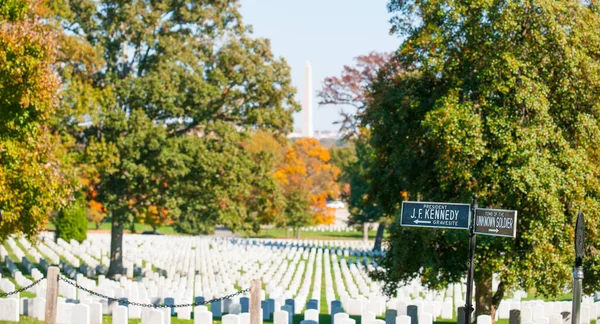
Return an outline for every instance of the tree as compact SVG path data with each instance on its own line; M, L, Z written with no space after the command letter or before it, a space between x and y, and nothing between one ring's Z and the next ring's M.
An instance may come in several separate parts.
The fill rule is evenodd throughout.
M378 229L378 233L374 250L381 250L381 241L383 237L383 232L385 224L385 220L381 220L383 213L377 203L370 194L371 188L371 184L368 175L372 166L374 158L373 148L369 144L369 135L368 130L364 129L359 133L362 134L354 139L356 155L356 160L346 166L344 172L348 174L350 179L350 196L348 202L348 208L350 215L349 224L353 225L362 224L363 236L364 241L368 241L368 223L381 221Z
M334 210L326 206L327 198L336 196L338 189L336 183L340 170L330 162L331 158L328 151L322 147L316 139L310 138L304 138L295 142L286 154L283 164L275 174L276 181L280 184L287 203L285 219L285 226L293 227L298 238L300 237L300 227L312 224L332 224L335 220Z
M67 205L72 194L72 179L67 162L60 159L64 149L59 139L52 131L48 122L57 107L57 94L60 84L51 67L56 63L57 42L51 31L43 23L44 6L39 2L22 0L0 1L0 108L1 112L0 117L0 209L3 215L0 225L0 242L13 234L23 234L30 238L36 235L46 224L50 213Z
M375 151L375 167L371 168L372 191L386 212L397 213L403 198L400 193L405 190L411 200L469 202L473 193L479 194L479 206L519 210L517 239L478 236L475 273L477 315L489 314L493 317L505 293L514 288L536 288L541 295L557 295L569 281L573 254L573 229L577 212L581 210L587 214L588 226L586 269L599 269L600 257L595 251L599 246L596 230L600 200L598 147L600 94L600 59L597 50L600 45L598 2L538 0L534 1L394 1L388 7L395 13L394 30L407 37L398 53L397 64L381 73L369 92L373 100L366 109L361 122L372 130L371 143ZM403 282L420 277L429 287L440 287L460 280L467 272L468 231L437 229L412 229L396 226L392 228L387 255L381 262L383 270L373 276L386 281L385 290L390 295ZM592 292L599 287L598 275L593 274L585 280L585 289ZM491 288L493 272L499 275L500 283L495 294Z
M84 193L77 193L75 202L70 206L59 211L57 215L53 221L56 227L55 238L56 239L60 238L68 242L73 239L81 243L87 238L87 226L88 224L86 216L86 203Z
M328 149L331 157L331 163L340 169L340 174L338 178L340 189L341 195L341 199L347 201L350 195L350 182L351 176L348 171L349 171L349 166L356 161L356 156L355 149L353 145L350 145L342 147L335 147Z
M359 135L360 130L359 119L363 113L370 99L366 91L369 86L375 81L380 70L391 62L392 53L382 53L372 52L367 55L362 55L355 58L356 64L353 66L344 65L341 77L328 77L324 80L322 89L318 92L319 102L320 105L335 105L350 106L357 110L355 113L342 112L341 131L347 139Z
M62 124L78 145L73 146L79 153L90 174L98 174L97 197L111 219L111 262L108 276L115 277L122 273L122 230L150 206L160 206L168 211L168 216L180 223L175 227L184 232L210 231L219 222L233 227L241 226L258 211L245 200L256 186L270 186L259 181L261 165L242 151L242 142L253 129L268 129L278 134L284 134L292 128L291 112L299 107L293 100L294 91L290 84L289 68L285 61L273 57L268 40L252 38L249 29L242 23L237 1L232 0L207 3L195 1L166 3L149 1L128 2L71 0L55 10L61 22L65 47L60 72L66 83Z
M370 54L356 57L354 66L344 66L341 77L327 77L318 95L322 105L350 105L356 109L355 113L342 112L343 120L340 129L345 138L353 142L356 152L355 160L340 167L342 171L342 179L349 182L350 192L349 199L350 225L362 225L363 237L364 242L368 240L368 222L379 222L374 246L374 250L380 250L386 224L386 220L373 195L369 195L370 187L370 182L367 178L368 170L372 165L372 150L369 146L368 135L368 129L360 127L360 120L371 101L368 90L372 83L376 81L379 71L393 63L391 53L383 53L371 52Z

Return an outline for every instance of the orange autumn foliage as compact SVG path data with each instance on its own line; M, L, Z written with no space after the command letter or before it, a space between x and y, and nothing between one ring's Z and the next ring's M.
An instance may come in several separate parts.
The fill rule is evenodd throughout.
M326 207L327 199L338 195L338 187L336 182L340 172L339 168L330 163L331 157L329 152L324 148L320 144L316 139L310 138L304 138L295 142L287 152L281 167L276 171L275 176L276 181L280 184L285 193L298 192L302 192L304 197L308 200L310 207L311 219L311 223L316 224L333 224L335 220L335 210Z

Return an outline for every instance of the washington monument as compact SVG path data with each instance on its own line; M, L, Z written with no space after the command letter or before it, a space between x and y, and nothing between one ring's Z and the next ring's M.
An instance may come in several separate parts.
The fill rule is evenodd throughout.
M305 69L305 77L304 92L302 106L302 137L313 137L314 135L313 129L312 110L312 70L310 62L306 60Z

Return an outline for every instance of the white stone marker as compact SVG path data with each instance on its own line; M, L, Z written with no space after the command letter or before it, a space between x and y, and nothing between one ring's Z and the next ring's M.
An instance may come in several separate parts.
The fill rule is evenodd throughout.
M275 310L273 318L274 317L273 323L276 324L290 324L289 321L289 316L288 312L284 311L276 311ZM244 323L240 323L238 324L242 324Z
M112 322L114 324L127 324L128 322L128 308L125 306L118 306L113 309Z
M71 319L71 323L84 324L91 324L90 317L90 310L88 305L82 304L77 304L72 307Z
M376 316L376 314L372 312L365 312L361 314L361 324L371 324L371 322L375 320Z
M533 309L530 307L525 307L523 306L521 310L521 323L525 324L523 323L533 322Z
M151 309L148 313L147 311L147 316L143 316L142 320L142 324L164 324L164 312L163 310L155 309ZM170 312L169 308L166 309Z
M418 323L421 324L433 324L433 315L428 313L423 313L419 315L418 316ZM478 324L491 324L491 321L490 323L478 322Z
M319 311L314 309L308 309L310 310L306 310L304 314L304 320L310 320L314 321L318 323L319 321Z
M581 311L580 316L581 324L589 324L590 322L590 306L588 305L581 305Z
M534 320L534 322L537 324L550 324L550 322L548 318L543 317L539 317Z
M190 320L191 318L192 307L191 306L189 307L184 307L178 308L177 314L177 318L180 319Z
M347 319L349 319L349 314L345 313L338 313L334 315L334 317L333 321L335 324L339 324L343 321Z
M407 315L407 303L404 301L398 301L396 308L397 310L397 316L403 315ZM449 317L452 318L452 317L453 316Z
M33 305L34 312L33 317L34 317L39 320L44 321L45 319L45 298L40 297L36 297L33 302L34 306Z
M102 324L102 304L98 302L93 302L89 304L90 310L90 324Z
M194 313L194 324L212 324L212 312L204 311L198 311L197 309L203 306L198 306L197 308L196 306L196 310Z
M162 324L171 324L171 314L172 316L171 308L166 308L162 309L164 315L163 316L163 320Z
M19 322L19 300L12 298L5 299L0 299L0 320L3 320L15 322Z
M492 323L492 319L491 316L487 315L481 315L477 317L477 323L480 324L490 324ZM419 323L421 324L420 321Z
M240 324L250 324L250 313L240 313L242 314L238 315L240 319Z
M222 324L240 324L240 321L238 315L231 314L227 314L222 317Z
M562 324L563 322L563 320L562 315L558 314L554 314L550 316L550 324Z
M396 324L411 324L411 317L406 315L401 315L396 317Z

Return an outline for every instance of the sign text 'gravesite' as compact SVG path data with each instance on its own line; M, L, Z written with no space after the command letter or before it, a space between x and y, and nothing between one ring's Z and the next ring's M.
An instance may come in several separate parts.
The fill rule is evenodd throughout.
M407 201L402 203L401 218L401 226L408 226L443 228L469 229L470 211L470 205L466 204L443 203L427 202L409 202Z

